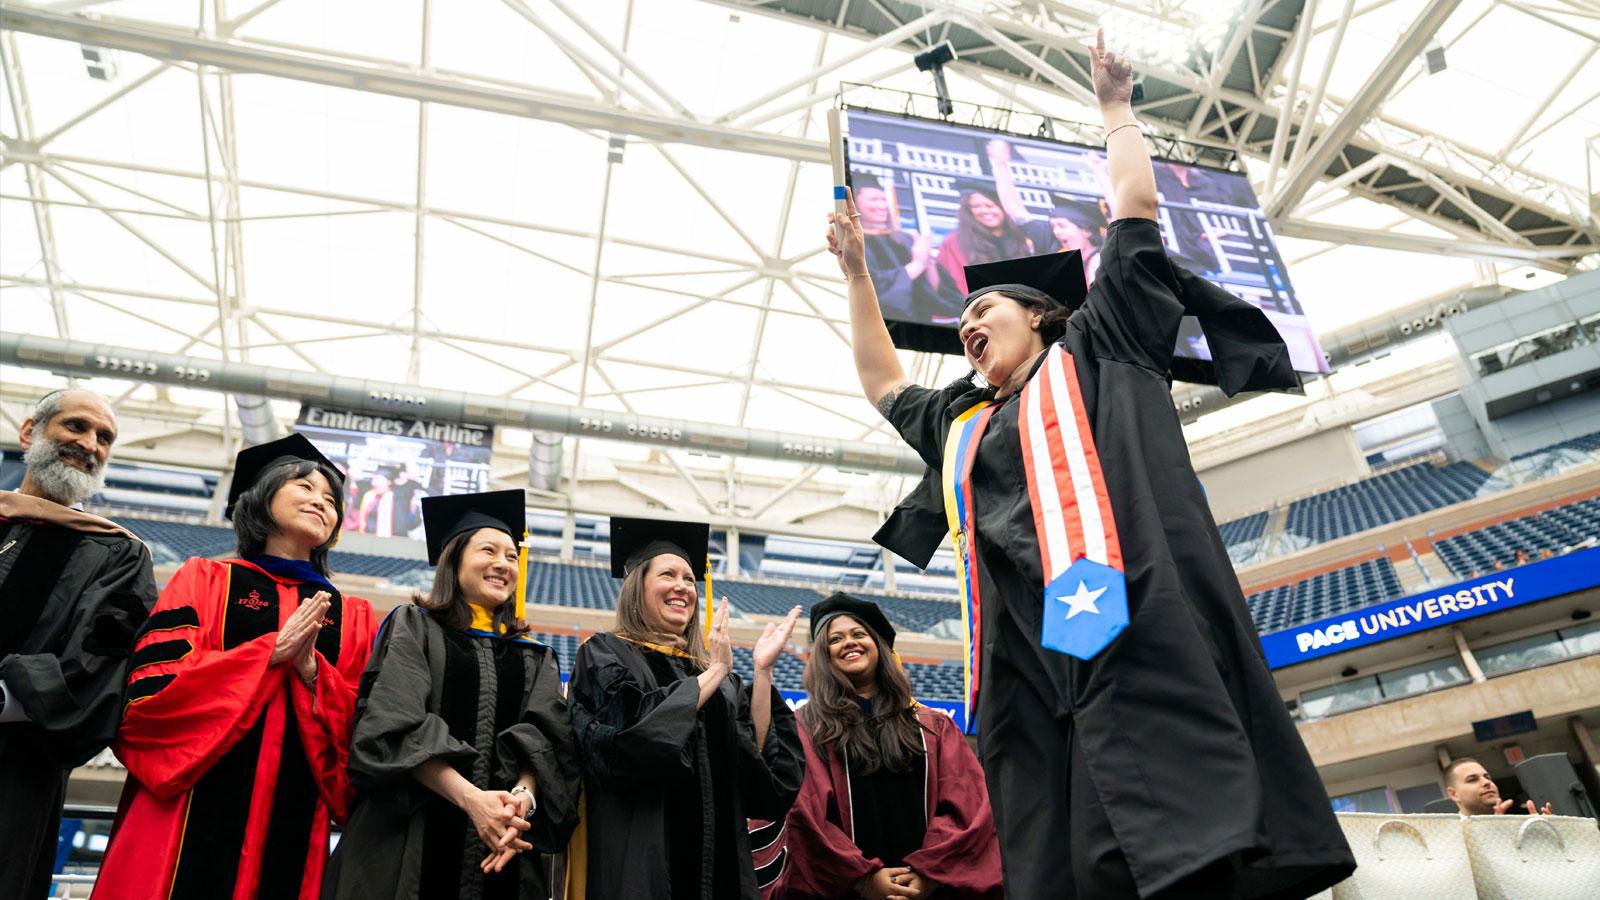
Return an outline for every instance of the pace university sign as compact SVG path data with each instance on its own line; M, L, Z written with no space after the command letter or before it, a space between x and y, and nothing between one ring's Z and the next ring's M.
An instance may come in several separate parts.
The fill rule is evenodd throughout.
M1559 557L1508 569L1448 587L1346 613L1260 637L1269 667L1275 669L1503 610L1564 595L1600 585L1600 548L1591 548Z

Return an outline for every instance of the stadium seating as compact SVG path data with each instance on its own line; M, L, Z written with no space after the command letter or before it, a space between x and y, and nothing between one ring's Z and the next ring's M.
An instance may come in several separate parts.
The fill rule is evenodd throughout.
M412 571L425 571L431 568L425 559L393 557L333 550L329 555L329 566L335 573L391 579Z
M1584 453L1593 453L1600 450L1600 430L1565 440L1539 449L1519 454L1513 458L1520 460L1534 455L1564 450L1572 450Z
M1380 474L1359 482L1296 501L1288 508L1286 530L1319 544L1473 498L1490 475L1473 464L1458 462L1443 466L1423 463Z
M235 537L231 528L118 516L115 521L139 537L151 550L154 560L157 564L181 561L193 556L210 557L232 552L235 546Z
M1269 517L1269 512L1264 511L1220 524L1219 529L1225 545L1232 546L1256 540L1263 536Z
M1399 597L1404 593L1398 576L1388 558L1377 558L1247 596L1246 602L1258 631L1265 634Z
M1536 559L1541 550L1558 551L1589 539L1600 539L1600 498L1593 498L1496 524L1435 542L1434 550L1455 575L1462 577L1490 571L1498 564L1513 565L1516 549L1523 549Z
M611 577L609 568L529 560L527 602L590 609L610 610L615 608L615 599L619 583Z
M899 628L914 632L924 632L948 619L957 619L961 617L960 607L956 602L899 597L859 592L851 592L855 596L877 603L882 607L887 617Z

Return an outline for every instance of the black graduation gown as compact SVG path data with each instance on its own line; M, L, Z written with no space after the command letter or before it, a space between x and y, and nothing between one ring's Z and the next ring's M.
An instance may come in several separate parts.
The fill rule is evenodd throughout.
M399 606L385 621L360 686L349 764L358 799L326 874L323 897L341 900L414 900L445 896L488 900L548 898L550 892L543 855L560 851L576 822L578 765L554 650L538 643L477 632L446 629L419 606ZM509 789L525 769L535 774L537 806L525 837L535 847L496 875L483 876L476 868L487 852L466 814L412 778L412 769L432 759L444 759L481 789Z
M747 834L747 818L782 820L799 790L805 764L793 713L773 688L770 729L763 747L757 748L750 708L750 688L731 675L699 711L697 673L689 659L668 655L602 632L580 646L569 682L570 709L584 768L587 897L591 900L754 900L759 897Z
M92 532L41 521L0 517L0 676L10 693L9 703L20 705L30 720L0 723L0 898L45 897L56 854L60 820L69 772L111 743L120 719L122 691L134 638L157 596L149 553L141 542L124 532Z
M1216 355L1216 374L1224 390L1295 385L1284 345L1260 312L1170 263L1150 220L1121 220L1112 225L1087 302L1070 319L1062 342L1071 354L1103 470L1126 567L1129 627L1093 660L1083 662L1041 646L1042 566L1021 456L1016 395L999 405L980 442L972 475L982 620L979 742L1001 839L1008 897L1145 896L1240 865L1237 890L1246 897L1303 897L1343 879L1355 865L1318 776L1271 679L1237 580L1191 463L1171 398L1168 374L1176 330L1185 311L1198 315ZM877 541L911 561L925 565L946 531L938 469L953 415L992 395L962 381L938 391L911 386L895 402L888 418L933 469L880 531Z

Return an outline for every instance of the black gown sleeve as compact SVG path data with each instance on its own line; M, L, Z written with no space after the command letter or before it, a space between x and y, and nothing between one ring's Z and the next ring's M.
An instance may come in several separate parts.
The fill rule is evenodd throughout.
M757 746L751 709L751 686L744 685L735 675L729 679L738 697L736 725L738 784L745 817L781 821L798 795L803 779L805 760L794 714L775 687L769 688L772 694L769 730L763 746Z
M938 470L942 464L945 440L952 417L947 410L955 395L952 387L936 390L908 383L887 411L886 418L910 447L918 453L930 469Z
M534 775L537 807L531 819L530 842L545 852L554 852L564 845L577 821L577 798L580 781L576 747L566 702L561 692L559 672L554 652L547 648L529 646L522 651L532 657L525 661L535 667L533 681L518 722L497 734L497 756L502 764L495 783L505 785L513 784L524 770Z
M1100 255L1100 267L1083 307L1071 317L1076 326L1092 332L1101 356L1151 369L1165 376L1171 366L1179 327L1185 312L1177 271L1165 252L1158 225L1149 219L1127 218L1112 223Z
M0 660L0 675L14 703L20 704L30 720L25 727L38 747L63 766L75 766L87 761L111 742L120 723L124 684L135 638L159 594L153 578L150 556L143 544L133 539L103 543L107 552L96 573L76 596L52 595L50 603L71 603L75 609L58 620L68 624L55 652L11 654Z
M440 627L426 620L429 613L416 606L399 606L381 626L367 669L361 678L349 759L352 784L361 791L407 778L415 767L438 757L454 765L471 762L478 754L473 747L451 736L446 722L427 708L433 692L433 679L428 657L428 627Z
M637 651L611 635L597 634L578 649L569 686L569 700L572 723L585 773L614 788L629 785L647 787L668 779L692 778L694 772L688 743L698 718L698 680L688 677L651 689L642 684L617 654Z

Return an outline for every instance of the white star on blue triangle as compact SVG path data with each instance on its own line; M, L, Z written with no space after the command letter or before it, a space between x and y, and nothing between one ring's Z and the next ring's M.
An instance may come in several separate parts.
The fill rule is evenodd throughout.
M1125 577L1122 571L1081 557L1054 579L1045 590L1041 645L1085 661L1092 659L1114 640L1128 624L1128 615Z

